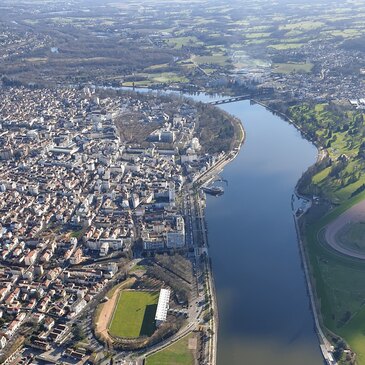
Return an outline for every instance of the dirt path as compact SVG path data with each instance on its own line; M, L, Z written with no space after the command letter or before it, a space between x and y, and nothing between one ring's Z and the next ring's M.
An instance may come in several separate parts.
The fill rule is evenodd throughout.
M365 199L359 203L355 205L343 213L336 219L332 222L327 225L325 229L325 238L327 242L332 248L341 253L355 258L364 259L365 261L365 253L361 254L341 246L336 239L336 234L346 225L350 223L365 222Z
M113 340L109 335L108 330L108 326L111 319L113 315L114 309L118 299L121 290L126 287L130 287L136 280L135 278L130 278L118 286L109 300L103 304L98 318L95 323L95 332L101 335L102 339L108 342Z

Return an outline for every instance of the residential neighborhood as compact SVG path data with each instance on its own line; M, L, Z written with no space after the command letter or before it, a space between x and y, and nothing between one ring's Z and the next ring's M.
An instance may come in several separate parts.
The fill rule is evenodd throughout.
M201 155L201 148L194 124L198 116L197 111L189 105L182 105L176 114L167 114L161 103L152 96L143 100L128 95L108 97L99 97L95 89L87 87L82 90L70 89L29 89L12 87L4 89L3 102L0 113L0 239L1 249L0 264L1 352L5 353L23 336L38 328L26 345L46 352L58 345L62 345L72 333L75 321L85 309L95 307L103 293L124 274L133 254L143 255L184 250L192 238L186 236L185 213L181 208L181 192L184 184L191 184L220 157ZM154 118L160 126L141 145L124 143L114 122L123 114L132 112L147 124ZM67 348L67 354L72 357L72 349Z

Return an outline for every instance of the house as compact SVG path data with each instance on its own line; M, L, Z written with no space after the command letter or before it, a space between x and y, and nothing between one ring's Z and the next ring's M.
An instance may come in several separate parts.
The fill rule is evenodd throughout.
M71 258L70 256L70 263L73 265L79 264L82 260L82 249L80 248L78 248L75 252Z
M29 266L34 264L36 260L37 256L37 251L35 250L33 250L29 252L25 258L25 265Z
M0 339L0 349L2 349L6 346L7 342L7 340L5 336L1 336Z

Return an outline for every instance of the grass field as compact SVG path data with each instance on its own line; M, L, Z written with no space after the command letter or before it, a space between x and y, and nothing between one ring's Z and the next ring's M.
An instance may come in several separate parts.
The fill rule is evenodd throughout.
M267 32L262 32L260 33L247 33L246 32L245 37L249 39L266 38L269 37L271 33Z
M222 54L213 54L210 56L193 56L192 61L200 65L207 64L217 65L222 66L226 65L227 61L228 61L228 57Z
M155 329L154 317L156 311L159 294L158 292L132 291L122 291L119 297L113 316L112 320L109 326L109 332L112 336L132 338L136 338L140 336L151 336Z
M154 354L148 357L147 356L146 365L194 365L194 358L192 350L189 349L189 340L195 337L196 335L190 334L165 349Z
M326 225L330 222L334 220L353 205L365 199L365 193L363 192L357 196L348 200L316 222L307 226L306 231L306 249L311 268L312 278L317 295L317 304L320 308L323 324L332 332L344 338L345 340L358 355L358 365L365 365L365 262L344 256L321 244L320 243L321 233Z
M174 72L164 72L160 73L152 74L149 76L152 81L158 83L167 83L182 82L186 82L189 80L188 79Z
M342 165L338 162L320 171L313 177L312 182L317 189L315 195L318 192L334 203L341 204L350 198L354 192L362 186L365 182L365 162L359 157L361 154L360 148L363 141L360 131L360 127L363 123L364 116L361 112L351 109L346 109L340 104L332 106L327 103L311 104L311 105L304 103L290 108L291 117L304 127L311 134L315 135L315 138L321 145L326 147L329 157L334 161L339 161L340 156L346 155L346 162ZM342 124L344 127L337 127ZM336 173L336 166L338 169Z
M136 81L134 83L135 86L148 86L155 83L166 83L187 82L188 80L186 77L175 72L155 72L159 69L154 67L153 72L149 73L145 72L136 74L139 79ZM133 85L133 81L123 82L123 86L131 86Z
M365 354L364 350L365 340L365 308L362 308L352 319L348 324L341 329L339 333L342 337L346 339L351 345L352 350L357 354L357 364L362 365L365 363Z
M273 65L273 71L276 73L287 74L293 72L301 72L308 73L312 70L313 66L313 64L309 63L278 63Z
M169 45L177 49L181 49L184 46L195 45L199 44L201 45L202 43L198 41L198 39L194 36L189 36L187 37L177 37L168 39L167 42Z
M354 29L347 29L343 30L334 30L321 32L322 35L329 35L333 37L341 37L345 39L349 38L353 38L361 36L362 33L358 30Z
M301 43L284 43L282 44L278 44L270 45L267 47L272 48L277 50L281 50L296 49L301 47L304 45Z
M328 214L317 220L314 213L310 212L307 222L305 229L306 254L310 263L312 282L316 292L317 305L325 328L329 329L328 336L330 340L334 334L342 337L357 355L357 365L365 365L365 262L336 252L324 243L324 227L353 205L365 198L365 192L359 193L365 181L365 167L362 157L362 148L363 138L360 131L364 123L364 113L344 108L340 103L336 106L322 103L314 105L296 107L296 111L291 115L292 119L300 121L322 146L326 146L331 161L338 161L343 154L347 157L345 163L333 164L317 173L312 179L312 194L318 192L334 203L340 205ZM361 253L365 252L365 224L356 223L343 228L339 233L338 237L343 246ZM330 36L352 37L357 33L349 30L345 32L327 32ZM292 32L300 28L292 28ZM318 207L318 211L323 208Z
M321 28L326 24L320 21L301 21L301 22L285 24L286 25L279 26L279 29L284 30L293 30L295 29L308 31L309 30L313 30Z

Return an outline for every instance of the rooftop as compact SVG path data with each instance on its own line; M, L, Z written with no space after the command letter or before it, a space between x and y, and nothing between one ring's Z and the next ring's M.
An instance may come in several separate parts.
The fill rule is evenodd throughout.
M160 292L158 304L156 312L155 319L157 321L165 321L167 316L167 312L169 308L169 306L170 290L166 289L161 289Z

